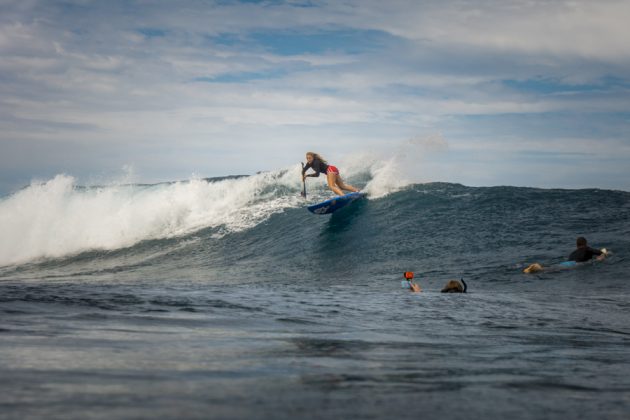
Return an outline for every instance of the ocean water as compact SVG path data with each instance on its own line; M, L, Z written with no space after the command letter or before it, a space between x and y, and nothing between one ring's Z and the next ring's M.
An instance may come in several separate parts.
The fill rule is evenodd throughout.
M34 184L0 200L0 419L210 418L215 419L375 418L506 419L626 419L630 406L630 193L605 190L559 190L507 187L475 188L454 184L393 182L385 166L351 174L349 179L371 195L330 216L310 215L303 206L330 196L321 182L309 183L307 201L299 197L298 167L249 176L193 180L152 185L120 184L81 187L69 175ZM575 237L585 235L591 245L613 251L607 260L564 270L556 268L574 248ZM441 294L440 290L447 280L461 278L469 284L467 294ZM403 271L414 271L423 293L409 293L400 284ZM550 269L536 275L522 274L523 267L537 261Z

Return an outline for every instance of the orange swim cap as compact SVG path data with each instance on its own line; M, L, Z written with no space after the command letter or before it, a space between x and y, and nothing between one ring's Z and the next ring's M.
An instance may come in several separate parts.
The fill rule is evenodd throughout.
M408 280L412 280L414 277L414 273L409 271L403 273L404 278Z

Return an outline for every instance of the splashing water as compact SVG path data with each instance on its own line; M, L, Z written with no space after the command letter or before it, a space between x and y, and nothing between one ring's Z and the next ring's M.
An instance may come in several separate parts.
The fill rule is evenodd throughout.
M149 185L115 183L110 185L91 187L79 187L74 177L61 174L45 182L35 182L22 190L0 201L0 228L3 233L0 243L0 265L16 264L43 258L56 258L91 250L113 250L132 246L141 241L176 237L206 228L217 228L216 236L252 228L276 213L305 204L297 192L301 189L299 165L254 175L227 179L193 179L186 181ZM381 197L402 188L406 183L400 179L394 160L381 161L364 155L342 162L344 175L375 197ZM325 184L325 177L320 177L320 183L311 182L309 187L313 193L309 198L315 200L328 198L330 193Z

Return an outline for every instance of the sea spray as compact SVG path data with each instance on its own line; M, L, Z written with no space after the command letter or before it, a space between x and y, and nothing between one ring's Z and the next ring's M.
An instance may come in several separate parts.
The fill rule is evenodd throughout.
M429 165L429 157L446 152L450 149L447 141L439 132L430 135L416 136L393 145L391 152L387 153L379 152L360 152L342 158L339 164L342 171L342 176L347 176L352 183L357 179L364 182L364 191L368 193L370 198L379 198L401 190L413 183L422 183L435 181L426 170Z
M400 157L395 155L385 159L374 154L368 153L361 153L349 157L342 160L342 170L347 167L348 178L353 183L355 178L366 183L362 190L369 194L369 198L379 198L395 192L411 184L404 173L404 166Z
M206 227L220 227L225 231L238 231L252 227L277 212L300 204L294 191L298 188L298 173L294 170L292 176L285 170L259 174L249 177L216 181L196 179L186 181L152 185L110 185L95 187L79 187L72 176L60 175L44 183L34 183L13 195L0 201L0 229L3 233L0 242L0 265L16 264L36 259L61 257L89 250L112 250L131 246L141 241L184 235Z
M308 186L309 194L307 202L301 196L300 164L296 164L290 167L236 178L199 179L149 185L127 183L129 176L125 176L122 182L87 187L78 185L76 179L67 175L59 175L45 182L36 182L12 195L0 200L0 266L19 264L36 260L65 257L92 250L114 250L132 246L142 241L184 236L205 228L215 228L214 237L219 238L227 234L252 228L277 213L330 198L332 193L327 186L325 177L309 178ZM404 188L409 183L401 175L401 164L394 158L383 160L374 155L361 154L339 159L343 178L368 192L372 198L379 198Z

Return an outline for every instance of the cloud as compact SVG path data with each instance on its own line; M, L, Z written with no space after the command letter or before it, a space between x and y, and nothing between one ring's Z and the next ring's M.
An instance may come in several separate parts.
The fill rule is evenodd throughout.
M615 62L622 61L627 63L630 55L624 40L630 36L630 30L626 23L630 10L628 2L614 0L598 2L582 1L560 2L545 0L537 0L525 2L505 2L492 0L469 2L451 2L429 1L422 2L415 7L408 1L379 2L373 1L356 8L354 23L364 22L372 28L379 28L397 36L438 45L510 52L516 51L550 58L554 56L578 56L588 59L598 59Z
M150 178L183 177L194 171L208 176L261 171L260 163L282 166L308 145L320 145L332 154L363 149L391 150L391 143L441 131L454 151L483 149L505 153L540 149L539 141L548 140L558 149L584 148L603 138L615 145L601 153L628 155L627 147L630 100L630 51L626 46L630 5L623 1L437 2L367 0L338 2L152 2L31 1L3 3L0 21L0 142L3 158L36 175L65 171L78 176L133 164L139 174L151 174ZM39 149L54 157L44 162L31 156Z

